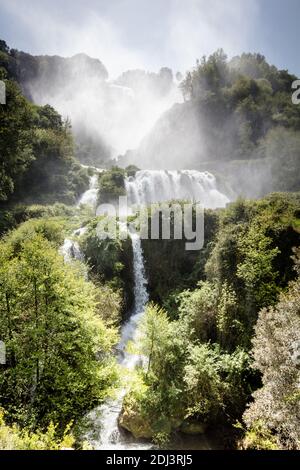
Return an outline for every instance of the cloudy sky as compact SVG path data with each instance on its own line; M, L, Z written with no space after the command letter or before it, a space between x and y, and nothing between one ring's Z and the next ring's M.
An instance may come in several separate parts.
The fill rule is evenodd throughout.
M292 72L300 76L300 63L297 48L299 37L300 0L295 0L63 0L0 0L0 38L5 39L9 46L35 54L56 54L67 56L82 52L101 59L112 77L127 69L142 67L148 70L157 70L162 66L169 66L175 71L184 71L194 65L196 59L221 47L230 57L245 51L264 53L269 61L281 68L287 68Z

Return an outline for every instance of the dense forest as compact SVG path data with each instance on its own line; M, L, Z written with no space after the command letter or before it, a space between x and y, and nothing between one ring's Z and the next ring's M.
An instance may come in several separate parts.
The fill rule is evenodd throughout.
M207 433L221 448L242 449L300 449L299 421L300 281L300 108L291 104L291 84L295 77L270 65L259 54L245 54L229 61L222 50L200 61L179 84L184 100L162 116L137 150L129 151L103 171L78 163L71 123L49 105L40 106L33 103L20 80L20 74L37 74L38 58L30 64L30 56L10 49L0 40L0 79L6 83L7 105L0 105L0 338L5 345L6 361L0 364L0 449L88 449L94 447L86 433L88 413L115 396L125 379L127 387L118 421L120 429L155 446L167 448L177 434L200 436ZM149 301L139 325L138 341L127 343L128 352L145 359L125 376L117 357L120 337L136 301L135 280L136 253L132 237L112 239L98 237L98 224L110 216L95 215L95 207L78 203L80 196L88 190L92 178L96 179L96 204L115 202L126 193L126 185L146 166L150 168L188 168L215 172L217 184L231 201L226 207L205 209L204 246L200 251L186 251L184 239L142 239L141 243ZM166 67L157 74L146 74L140 71L125 72L119 79L120 87L159 86L158 96L163 96L173 80L171 72ZM92 71L106 79L106 70L100 62L93 62ZM72 260L65 257L62 248L66 240L72 241ZM86 146L87 164L96 163ZM59 74L61 61L57 60L53 74ZM21 59L27 63L25 72L19 68ZM45 70L50 69L49 58L42 63ZM170 214L169 223L173 229L174 219Z
M48 105L41 107L35 105L27 100L22 94L14 71L11 67L10 51L5 43L1 40L0 47L0 77L6 83L7 106L1 106L1 140L0 203L9 201L16 202L20 201L42 203L46 201L50 203L58 201L65 202L70 204L75 203L76 199L88 185L88 177L86 173L74 158L74 148L70 125L69 121L63 121L62 117L52 108Z

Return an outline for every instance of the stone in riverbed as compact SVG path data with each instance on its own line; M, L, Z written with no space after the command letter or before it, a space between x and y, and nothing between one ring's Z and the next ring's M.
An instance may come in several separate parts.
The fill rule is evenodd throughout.
M123 409L119 417L119 425L123 428L132 433L133 436L137 439L141 438L148 439L152 438L153 432L150 426L141 415L134 410L127 408Z

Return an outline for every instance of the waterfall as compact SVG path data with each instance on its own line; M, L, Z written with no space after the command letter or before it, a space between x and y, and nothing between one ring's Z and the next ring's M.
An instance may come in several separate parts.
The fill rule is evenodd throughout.
M66 238L63 244L60 249L60 253L63 255L65 262L69 262L73 259L80 260L78 261L83 261L83 255L80 249L80 247L77 241L72 240L68 238Z
M126 347L129 341L135 343L138 339L139 332L138 327L139 322L144 313L148 298L147 285L144 267L144 261L140 237L135 233L130 230L130 236L132 241L133 255L134 285L134 297L135 299L133 312L129 319L122 328L120 341L117 347L119 365L126 370L133 370L137 365L142 363L141 356L127 352ZM142 449L149 448L149 444L136 442L133 438L124 435L119 429L118 424L118 420L122 407L123 399L126 393L125 385L118 391L117 398L109 400L103 405L89 413L88 418L93 424L93 431L85 436L95 449Z
M78 202L77 207L83 204L87 205L96 210L97 199L98 193L98 173L102 170L98 170L94 175L90 177L89 185L89 189L83 193ZM60 249L60 253L64 256L65 262L70 262L73 258L83 262L84 258L80 248L78 241L69 238L65 238L64 242ZM86 231L86 227L82 227L73 231L73 237L80 237Z
M229 201L228 197L221 192L217 187L217 182L215 176L207 172L201 172L194 170L171 171L157 170L144 170L137 171L134 177L127 177L125 183L129 205L144 205L163 201L180 200L199 202L203 204L204 207L213 209L225 206Z
M82 204L87 205L95 209L96 209L97 199L99 187L98 186L98 173L96 173L96 174L90 177L90 180L89 189L83 193L78 202L77 206L79 206Z
M126 372L134 370L136 366L143 365L143 357L128 352L126 348L129 342L137 343L139 332L138 325L145 311L146 305L149 299L148 295L141 241L137 233L129 228L129 234L131 238L133 251L134 289L134 308L129 320L122 326L120 339L117 349L117 360L124 373L123 384L117 392L116 397L109 399L104 403L87 414L88 430L85 434L85 439L96 449L110 450L115 449L148 449L152 444L139 442L120 429L118 425L119 416L122 409L123 400L127 392L126 381ZM217 187L217 180L211 173L188 170L180 171L145 171L137 171L136 176L126 178L125 183L129 205L144 205L155 202L168 201L177 199L199 202L208 208L224 207L229 200ZM86 201L93 201L94 193L91 192L82 196L79 203ZM92 186L89 191L98 190Z

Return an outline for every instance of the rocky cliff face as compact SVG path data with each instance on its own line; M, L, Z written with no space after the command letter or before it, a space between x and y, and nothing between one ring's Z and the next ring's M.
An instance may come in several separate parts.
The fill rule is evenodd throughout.
M57 56L33 56L22 51L10 50L4 41L0 42L0 68L3 62L10 77L18 82L25 96L34 103L40 105L49 104L61 113L63 117L71 120L75 139L77 156L83 163L101 166L111 158L111 147L104 137L99 124L99 107L97 101L97 95L103 108L104 103L103 96L106 96L108 72L100 60L92 58L84 54L78 54L69 58ZM94 91L98 91L98 96Z
M64 88L72 82L76 84L79 80L96 79L102 82L108 78L108 73L105 67L99 59L95 59L90 57L85 54L77 54L70 58L65 58L58 56L33 56L27 53L16 51L12 52L15 65L15 75L25 94L29 99L33 100L39 95L56 95L58 88Z
M59 111L62 116L71 120L77 146L77 156L83 163L101 166L108 164L110 159L124 153L130 148L136 148L164 111L170 108L179 94L170 69L162 68L158 73L148 72L141 70L129 70L116 79L111 80L105 67L99 59L94 59L84 54L78 54L70 58L65 58L57 56L33 56L23 52L12 50L7 50L10 57L10 68L12 75L20 84L24 94L32 101L39 105L49 104Z

